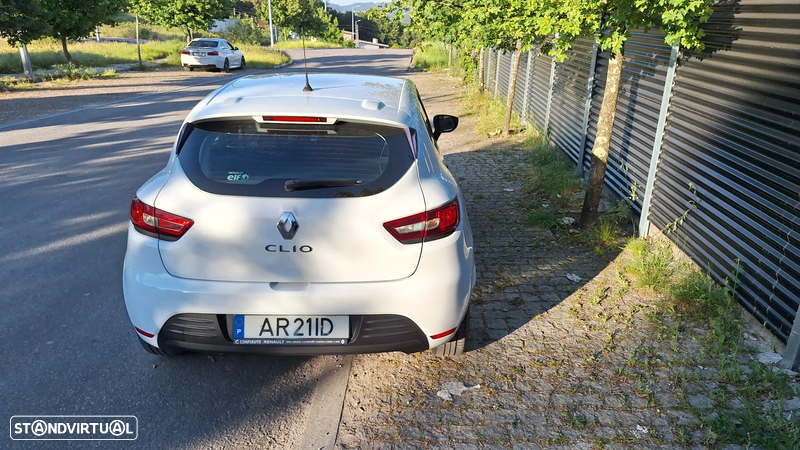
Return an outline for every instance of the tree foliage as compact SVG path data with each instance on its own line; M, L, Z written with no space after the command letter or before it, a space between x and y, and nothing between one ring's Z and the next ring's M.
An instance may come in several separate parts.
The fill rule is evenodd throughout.
M47 20L52 36L57 38L61 41L64 54L67 60L71 62L72 58L67 48L67 41L71 39L77 39L88 36L94 30L97 25L106 24L114 24L115 18L125 5L125 0L39 0L46 13Z
M214 20L227 18L233 12L233 2L229 0L129 0L130 10L138 14L149 22L157 24L167 28L177 27L187 31L194 30L206 30L212 26Z
M114 25L115 18L125 5L125 0L40 0L41 4L47 13L47 21L54 37L66 39L77 39L85 37L91 34L97 25L105 24Z
M26 44L41 37L49 34L49 26L46 19L46 12L41 6L39 2L34 0L3 0L0 3L0 37L7 39L9 45L13 46L17 44Z
M278 27L288 29L298 33L302 32L310 36L318 36L323 35L328 31L328 27L319 10L324 8L322 4L319 0L272 0L272 14L273 24ZM268 20L268 2L262 1L258 9L259 16L266 21Z
M701 27L711 16L711 0L442 0L434 2L423 0L394 0L393 9L398 12L411 10L412 25L420 32L436 39L468 49L491 47L507 50L526 51L539 42L541 52L555 57L555 61L562 61L577 38L590 37L597 41L601 50L611 51L611 58L594 145L592 168L587 194L579 223L584 227L591 225L596 218L607 161L624 56L624 43L630 36L631 30L657 28L664 32L666 44L701 50L704 33Z
M233 43L241 43L255 45L263 45L269 43L269 37L262 32L262 30L252 23L252 19L240 19L231 25L224 31L219 33L219 36Z
M592 37L598 40L601 48L615 53L620 51L631 30L641 28L659 28L666 34L665 41L668 45L679 44L687 48L702 49L703 30L699 27L711 16L710 0L465 0L437 2L422 0L395 0L392 7L396 11L411 10L412 25L432 38L469 47L486 46L510 50L515 47L517 40L523 40L523 51L528 50L536 42L545 42L542 52L561 57L577 38Z

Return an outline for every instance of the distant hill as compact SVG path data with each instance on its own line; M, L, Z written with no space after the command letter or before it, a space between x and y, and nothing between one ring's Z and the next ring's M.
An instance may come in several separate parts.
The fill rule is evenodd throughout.
M373 2L357 3L345 5L338 5L334 3L328 2L328 7L336 10L340 12L353 11L360 12L364 12L373 7L384 3L386 2Z

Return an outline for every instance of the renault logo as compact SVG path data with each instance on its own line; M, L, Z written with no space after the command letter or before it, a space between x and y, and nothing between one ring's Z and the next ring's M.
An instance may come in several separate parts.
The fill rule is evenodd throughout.
M293 239L299 227L299 225L295 217L292 212L284 212L276 226L284 239L289 240Z

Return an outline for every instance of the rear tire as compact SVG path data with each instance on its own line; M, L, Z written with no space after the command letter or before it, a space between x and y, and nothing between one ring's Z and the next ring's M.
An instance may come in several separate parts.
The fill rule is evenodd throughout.
M465 349L469 326L470 313L469 308L461 323L450 341L431 350L436 356L447 357L459 356L463 354Z
M228 59L226 58L224 62L223 69L222 69L225 73L229 73L230 71L230 64Z
M139 337L137 336L141 345L144 349L146 351L151 354L167 357L175 356L180 353L168 352L163 349L153 346L149 344Z

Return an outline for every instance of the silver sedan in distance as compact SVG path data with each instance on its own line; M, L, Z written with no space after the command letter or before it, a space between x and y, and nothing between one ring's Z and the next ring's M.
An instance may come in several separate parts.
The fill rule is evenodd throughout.
M245 58L239 49L225 39L207 38L199 38L191 41L181 52L181 63L185 70L192 71L195 69L205 69L220 70L228 72L233 68L244 69L246 65Z

